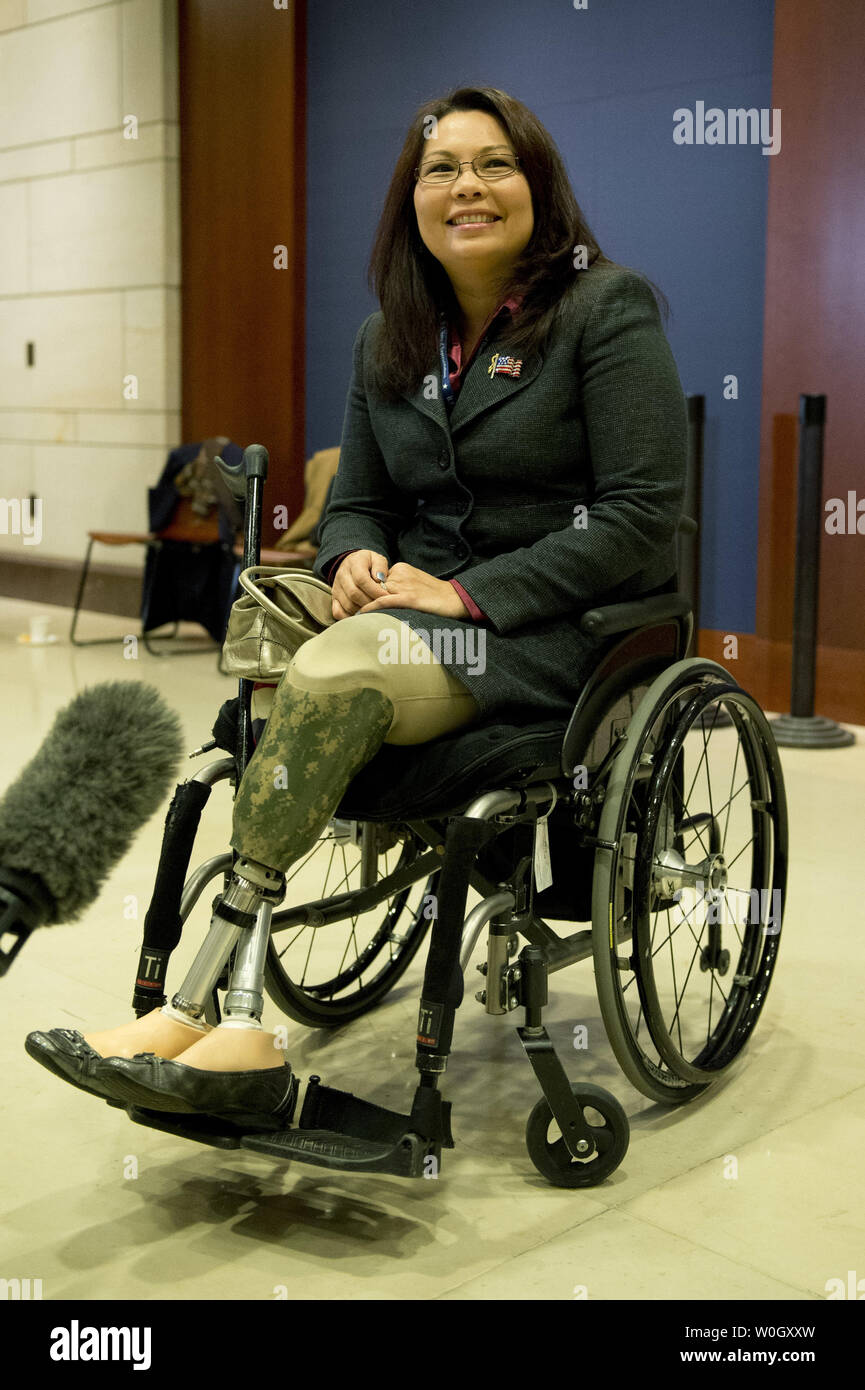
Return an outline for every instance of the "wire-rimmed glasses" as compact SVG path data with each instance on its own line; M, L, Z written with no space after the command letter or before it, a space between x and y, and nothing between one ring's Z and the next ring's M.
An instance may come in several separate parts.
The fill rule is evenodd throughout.
M470 161L458 161L450 155L433 156L419 164L414 171L416 179L426 184L439 185L446 184L456 181L465 165L470 164L476 175L486 181L493 181L507 177L518 171L520 159L510 150L502 149L483 152Z

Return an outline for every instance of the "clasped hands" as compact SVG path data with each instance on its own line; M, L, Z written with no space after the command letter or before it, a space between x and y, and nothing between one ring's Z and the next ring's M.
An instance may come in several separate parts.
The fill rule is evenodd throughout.
M410 608L450 618L469 619L469 613L457 592L450 583L404 562L398 562L391 566L386 557L370 550L356 550L347 555L338 568L331 585L333 593L332 614L337 621L355 614L390 608ZM377 577L378 573L384 575L387 586L385 590Z

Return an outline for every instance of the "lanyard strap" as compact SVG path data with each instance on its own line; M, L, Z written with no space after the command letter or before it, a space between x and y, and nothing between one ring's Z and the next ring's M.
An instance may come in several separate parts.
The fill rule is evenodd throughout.
M442 377L442 392L444 400L448 405L452 405L455 399L455 395L451 383L448 356L448 327L447 322L443 321L440 328L439 342L440 358Z

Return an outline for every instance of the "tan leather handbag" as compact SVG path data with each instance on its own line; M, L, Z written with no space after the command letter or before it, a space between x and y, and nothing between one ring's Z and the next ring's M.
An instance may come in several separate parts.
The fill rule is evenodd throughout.
M333 624L331 588L305 569L284 569L274 566L256 566L243 570L238 579L245 593L232 605L223 650L223 669L230 674L257 681L279 681L300 645Z

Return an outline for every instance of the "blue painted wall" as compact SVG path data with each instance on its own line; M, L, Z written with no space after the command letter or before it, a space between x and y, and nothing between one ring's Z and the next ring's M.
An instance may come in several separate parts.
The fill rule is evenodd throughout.
M459 84L496 85L522 100L544 123L562 154L577 197L605 254L645 272L665 292L673 311L666 327L685 391L707 396L701 626L752 633L755 623L760 405L767 195L770 160L757 145L677 145L672 138L676 108L770 108L774 0L589 0L588 10L576 10L571 0L501 0L479 4L448 0L422 6L415 0L311 0L308 24L307 451L339 443L355 330L377 305L366 287L366 266L383 199L411 117L419 105ZM729 373L738 376L739 400L723 400L723 380Z

